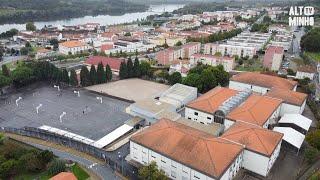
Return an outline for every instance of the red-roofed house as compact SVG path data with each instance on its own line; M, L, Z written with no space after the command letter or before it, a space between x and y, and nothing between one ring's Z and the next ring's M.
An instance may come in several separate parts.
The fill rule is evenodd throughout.
M96 66L96 68L101 61L104 67L108 64L110 67L113 73L117 75L119 74L120 66L121 62L123 62L123 60L118 58L113 58L101 56L91 56L83 63L86 65L91 66L92 64Z
M284 49L283 47L275 46L269 46L267 50L266 51L263 61L263 66L270 69L270 70L274 71L278 71L280 69L282 60L283 58L284 53Z
M103 41L108 41L117 42L118 40L118 35L114 34L116 33L110 32L106 32L101 34L101 39L105 40Z

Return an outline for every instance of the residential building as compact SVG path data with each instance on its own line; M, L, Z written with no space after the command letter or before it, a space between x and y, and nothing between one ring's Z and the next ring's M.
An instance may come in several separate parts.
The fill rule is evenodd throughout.
M215 44L209 43L204 45L204 53L207 54L215 55L218 52L222 54L222 56L230 56L247 57L251 58L255 55L256 55L257 50L255 47L249 46L238 45L224 44Z
M313 80L317 72L316 67L306 65L304 66L299 66L296 73L296 77L294 78L299 79L310 78L308 79Z
M56 55L57 54L56 51L50 50L51 49L40 48L42 49L38 49L35 55L35 59L37 59L48 58Z
M230 78L229 87L229 88L237 90L246 90L250 89L256 93L265 94L273 88L290 90L295 91L296 91L297 86L297 82L295 81L279 77L265 74L263 74L256 72L245 72L235 75Z
M235 59L234 57L222 56L218 56L207 54L193 54L190 58L190 64L194 65L198 63L200 63L213 66L221 65L223 66L225 71L229 72L233 70L235 66Z
M91 47L85 43L80 41L65 41L67 42L59 43L59 52L66 55L71 54L78 54L86 51L90 49Z
M269 69L270 70L274 71L278 71L280 69L281 65L284 55L284 49L283 47L273 46L269 46L266 51L264 57L263 62L263 66Z

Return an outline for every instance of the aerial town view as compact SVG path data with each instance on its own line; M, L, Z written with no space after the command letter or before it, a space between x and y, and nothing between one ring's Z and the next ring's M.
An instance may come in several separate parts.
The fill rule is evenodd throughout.
M206 180L320 180L320 0L314 0L18 0L0 0L0 180Z

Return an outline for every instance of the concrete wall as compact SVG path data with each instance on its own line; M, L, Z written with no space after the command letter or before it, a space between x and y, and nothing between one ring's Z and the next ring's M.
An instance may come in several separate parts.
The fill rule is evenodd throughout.
M266 176L268 171L269 158L260 154L253 152L249 150L244 150L243 159L243 164L242 162L243 168L263 176Z
M306 101L304 101L304 102L301 106L291 105L293 104L282 103L281 107L280 116L283 116L285 114L302 114L305 108Z

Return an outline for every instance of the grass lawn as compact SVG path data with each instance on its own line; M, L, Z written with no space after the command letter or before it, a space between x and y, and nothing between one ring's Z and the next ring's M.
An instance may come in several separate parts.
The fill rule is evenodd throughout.
M320 53L319 53L305 52L305 54L316 61L320 62Z
M75 165L71 167L71 170L77 178L79 180L85 180L89 178L90 177L88 173L81 168L78 164L75 164Z

